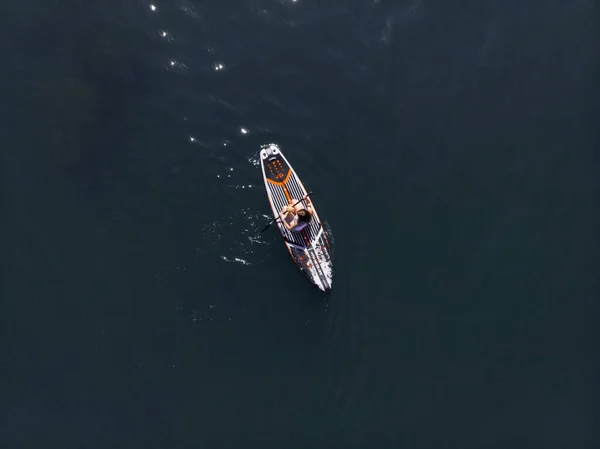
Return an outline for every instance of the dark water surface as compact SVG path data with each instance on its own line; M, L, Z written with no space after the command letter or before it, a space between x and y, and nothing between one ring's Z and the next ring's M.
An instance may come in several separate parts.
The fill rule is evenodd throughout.
M598 5L592 0L517 2L239 0L235 1L156 0L96 1L7 0L0 6L2 65L2 329L0 371L0 448L590 448L599 447L597 324L598 226ZM303 180L334 237L336 271L331 295L321 294L297 272L275 228L259 234L270 212L256 156L262 144L278 143Z

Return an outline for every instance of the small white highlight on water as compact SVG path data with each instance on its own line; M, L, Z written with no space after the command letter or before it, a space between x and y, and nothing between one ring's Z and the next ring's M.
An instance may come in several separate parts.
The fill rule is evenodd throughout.
M215 64L214 69L216 71L220 71L224 69L225 68L224 64L220 63L216 63L218 64Z
M195 138L192 136L189 137L190 142L195 142Z
M241 133L245 135L246 134L249 132L247 129L242 127L240 130Z
M156 6L154 4L150 4L150 7L151 11L156 11Z
M227 262L232 263L239 263L243 265L251 265L251 263L243 259L236 257L235 257L232 259L230 259L225 256L221 256L221 259Z
M173 66L175 65L175 61L170 61L170 65Z
M163 30L161 30L160 33L161 37L165 38L166 36L167 38L167 32Z

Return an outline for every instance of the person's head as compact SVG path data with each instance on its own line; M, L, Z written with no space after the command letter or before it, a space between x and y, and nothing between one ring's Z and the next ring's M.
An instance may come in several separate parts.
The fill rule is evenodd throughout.
M298 218L298 222L301 223L306 223L310 220L310 216L309 212L305 209L301 209L297 211Z

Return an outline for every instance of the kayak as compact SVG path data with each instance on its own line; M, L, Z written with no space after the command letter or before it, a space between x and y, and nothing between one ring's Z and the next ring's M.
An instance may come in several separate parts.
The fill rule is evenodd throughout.
M333 268L332 251L322 224L311 197L310 198L313 214L307 226L300 231L288 230L280 220L275 221L285 244L292 258L302 273L317 287L322 291L329 292L332 286ZM279 217L279 212L284 205L291 205L297 202L306 207L306 198L308 193L300 179L277 145L270 144L262 147L260 152L261 166L266 190L274 219Z

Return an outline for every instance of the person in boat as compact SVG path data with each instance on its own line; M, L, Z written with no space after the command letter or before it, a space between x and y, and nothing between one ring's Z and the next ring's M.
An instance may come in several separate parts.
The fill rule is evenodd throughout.
M310 200L307 196L304 201L306 203L306 207L299 203L295 206L287 205L283 206L279 214L280 218L287 230L298 232L305 228L309 223L314 211ZM292 199L292 204L299 202L296 199Z

